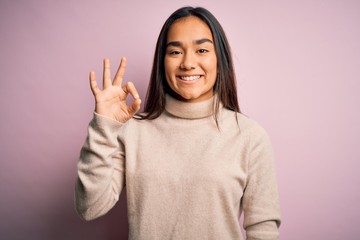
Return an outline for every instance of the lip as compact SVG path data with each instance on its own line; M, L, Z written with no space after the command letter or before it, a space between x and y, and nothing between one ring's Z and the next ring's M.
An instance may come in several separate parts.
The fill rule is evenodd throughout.
M197 81L203 77L203 75L199 74L189 74L187 75L176 75L176 79L177 79L182 82L188 83L192 83Z

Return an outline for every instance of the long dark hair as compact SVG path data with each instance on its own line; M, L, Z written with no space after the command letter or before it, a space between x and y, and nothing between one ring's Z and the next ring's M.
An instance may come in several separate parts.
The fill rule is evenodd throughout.
M141 114L140 119L155 119L164 111L166 102L166 93L170 94L173 93L166 80L165 73L164 60L166 51L167 37L169 29L174 22L179 19L184 17L193 16L197 17L207 24L211 31L213 36L217 59L217 78L213 90L218 96L215 101L215 117L216 123L220 102L226 108L236 112L240 112L237 95L235 73L229 45L224 31L220 24L214 16L209 11L204 8L199 7L195 8L191 7L184 7L175 11L165 22L161 30L157 41L150 81L147 92L144 110L144 114Z

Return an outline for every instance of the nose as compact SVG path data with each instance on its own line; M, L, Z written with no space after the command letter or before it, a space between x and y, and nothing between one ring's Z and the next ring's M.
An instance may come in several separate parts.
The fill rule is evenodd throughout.
M183 56L183 57L182 61L180 65L180 69L185 70L191 70L196 68L196 56L195 58L194 54L189 53L185 53Z

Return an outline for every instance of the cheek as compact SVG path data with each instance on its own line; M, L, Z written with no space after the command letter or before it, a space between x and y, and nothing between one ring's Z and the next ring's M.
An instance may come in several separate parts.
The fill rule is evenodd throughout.
M169 75L173 72L173 62L170 60L166 58L164 60L164 64L165 74L167 78L168 76Z
M166 58L165 56L164 62L164 66L165 76L166 80L170 86L174 85L175 83L175 76L179 65L177 59L170 58Z
M171 77L171 68L169 64L169 62L167 58L165 58L164 61L164 67L165 75L165 79L168 85L172 88Z
M217 58L214 54L214 56L207 58L203 63L205 67L206 67L208 71L216 72L217 66Z
M166 80L168 81L168 80L170 69L168 62L165 57L164 62L164 68Z
M217 74L217 59L215 58L211 59L209 59L206 63L206 67L208 71L208 73L209 73L214 77L216 78Z

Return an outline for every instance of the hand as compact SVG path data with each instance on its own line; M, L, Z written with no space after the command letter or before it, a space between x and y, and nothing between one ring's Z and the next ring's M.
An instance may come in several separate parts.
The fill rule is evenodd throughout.
M95 98L96 105L95 106L95 112L101 115L109 117L119 122L124 123L134 116L135 114L140 108L141 101L138 93L133 83L129 82L122 86L123 77L125 72L126 66L126 58L122 58L117 72L113 81L111 81L110 68L110 64L109 59L104 59L103 68L103 90L100 90L95 79L95 72L90 72L89 80L91 89ZM129 93L134 99L134 100L131 106L126 104L126 98Z

